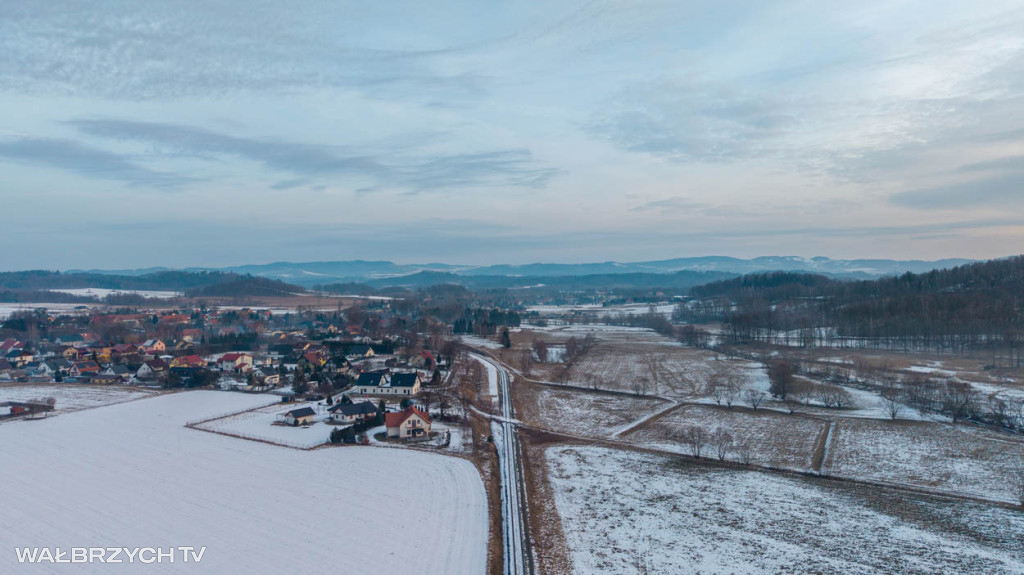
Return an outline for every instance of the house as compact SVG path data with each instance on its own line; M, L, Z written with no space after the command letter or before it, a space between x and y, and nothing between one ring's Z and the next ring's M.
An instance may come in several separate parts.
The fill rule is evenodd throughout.
M136 373L136 378L148 380L154 379L168 372L168 365L161 359L146 360L139 368Z
M316 414L312 408L308 407L304 407L286 412L284 415L284 420L287 424L295 426L304 425L308 425L312 423Z
M369 345L356 345L348 348L346 355L349 358L370 358L375 356L374 350Z
M174 347L175 350L181 352L187 352L191 351L196 347L193 343L188 341L182 340L177 343Z
M190 323L191 319L189 315L177 314L167 314L159 317L159 325L186 325Z
M121 383L128 383L134 374L127 366L119 364L110 366L107 370L101 372L105 375L109 375L117 377Z
M66 346L62 346L57 349L57 355L59 355L65 359L72 360L77 360L79 357L79 349L72 346L68 345Z
M0 354L6 355L13 351L21 350L24 346L24 344L18 340L9 338L4 340L0 344Z
M371 420L377 416L377 409L371 402L363 401L364 402L339 404L327 409L331 415L331 420L338 423L352 424L358 421Z
M437 363L435 356L428 350L424 350L419 353L417 357L411 362L413 366L429 370L436 369Z
M381 391L386 388L390 390L387 370L382 371L368 372L360 374L355 385L355 393L366 395L368 394L373 395L386 393Z
M311 352L307 352L303 354L299 361L304 360L311 366L316 367L322 367L326 363L326 359L321 351L313 351Z
M224 355L217 361L218 368L222 371L244 372L252 370L253 365L253 358L250 354L232 352Z
M170 368L200 368L206 366L206 362L198 355L187 355L174 358L170 364Z
M392 375L390 383L391 387L397 390L395 394L413 396L417 395L420 391L422 380L419 372L413 372L409 373L396 373Z
M184 342L193 343L198 343L202 341L203 335L203 330L199 328L187 328L182 331L181 338Z
M85 375L92 375L100 372L100 367L95 361L80 361L73 364L69 371L69 376L78 377Z
M98 373L92 375L90 379L90 383L99 384L108 384L123 383L120 377L116 375L104 373Z
M158 339L151 339L144 342L141 347L145 353L155 355L166 351L166 344L162 341Z
M401 439L423 437L429 436L431 427L431 421L428 415L414 407L410 406L403 411L385 414L385 422L387 430L387 436Z
M348 373L352 367L350 363L346 358L333 357L328 359L324 365L324 370L329 373L340 374Z
M56 338L55 343L56 343L62 346L68 346L78 348L86 347L86 342L83 336L78 334L73 334L71 335L63 335Z
M17 350L7 353L7 360L14 364L17 367L22 367L33 361L35 355L31 352L26 350Z

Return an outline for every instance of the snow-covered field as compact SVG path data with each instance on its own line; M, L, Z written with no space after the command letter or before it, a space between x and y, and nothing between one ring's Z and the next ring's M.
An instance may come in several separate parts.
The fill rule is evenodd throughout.
M107 306L95 304L65 303L5 303L0 306L0 320L6 319L16 312L30 311L38 309L45 309L52 313L75 315L87 313L96 308L102 308ZM84 306L86 309L76 309Z
M730 410L711 406L688 405L679 408L632 432L625 434L621 438L635 444L676 453L690 454L690 447L675 436L688 425L700 427L710 434L718 427L724 428L736 441L744 441L749 445L751 462L757 465L801 471L811 469L816 449L828 427L827 423L819 420L789 415L763 409L754 412L737 409ZM701 452L704 457L716 457L713 445L706 445ZM741 453L733 449L726 458L732 460L742 460Z
M860 478L996 500L1015 501L1013 473L1024 468L1024 442L1017 436L987 431L969 426L932 423L901 422L897 424L881 421L847 419L839 422L835 431L829 459L824 464L832 475Z
M564 305L534 305L526 307L528 312L536 312L543 316L552 316L581 313L602 317L606 315L614 316L623 315L645 315L651 312L666 316L671 316L675 310L677 304L669 302L660 302L655 304L642 303L607 306L596 304Z
M500 343L487 338L467 335L459 335L459 340L467 345L488 349L499 349L503 347Z
M594 393L537 386L531 386L517 397L517 408L519 419L546 429L577 435L600 437L608 436L653 413L669 403L658 399ZM526 385L520 382L517 386Z
M954 573L1018 574L1024 572L1024 514L1014 510L969 503L899 495L835 483L827 484L754 472L706 468L655 455L593 447L560 446L546 450L548 473L575 575L624 575L661 573L740 574L814 573L847 575L887 573L906 575Z
M169 291L141 290L130 290L95 288L75 288L73 289L54 289L49 291L64 293L79 296L103 298L109 295L138 295L146 298L157 299L169 299L181 296L181 292Z
M319 572L345 574L417 572L427 574L484 573L488 532L486 497L478 471L469 461L413 451L352 446L301 451L184 428L184 422L260 406L266 396L200 391L172 394L31 422L14 422L0 426L4 462L0 467L3 519L0 524L0 573L195 573L228 574ZM13 548L17 547L207 547L200 565L174 563L86 565L18 565Z
M633 392L635 382L646 381L648 393L679 398L694 398L711 396L708 384L716 374L733 378L737 381L742 389L751 388L764 391L768 389L768 379L764 366L759 363L730 358L705 350L679 347L674 348L656 344L640 343L629 345L600 343L572 366L568 383L589 388L596 379L602 388L621 391Z
M310 448L327 443L334 426L323 423L327 418L326 407L316 403L302 404L284 404L276 400L274 396L264 396L264 404L271 403L268 406L196 424L195 428L269 442L284 446L303 448ZM274 424L281 422L284 414L289 411L311 406L317 412L314 424L296 427Z
M56 399L55 413L67 412L98 407L138 399L152 395L158 392L120 386L106 386L74 384L13 384L0 386L0 402L13 401L29 401L50 398Z

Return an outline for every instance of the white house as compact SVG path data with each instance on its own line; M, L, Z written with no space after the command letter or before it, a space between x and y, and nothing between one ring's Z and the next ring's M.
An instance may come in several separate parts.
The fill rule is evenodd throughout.
M386 414L385 419L388 437L403 438L413 438L429 436L431 427L431 422L428 415L414 407L410 406L403 411Z

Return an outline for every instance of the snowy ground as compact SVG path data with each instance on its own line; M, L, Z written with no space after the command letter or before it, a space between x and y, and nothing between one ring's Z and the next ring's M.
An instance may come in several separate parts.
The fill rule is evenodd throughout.
M829 459L824 463L830 474L920 487L933 490L1011 502L1015 500L1013 474L1024 467L1024 441L1018 436L987 431L972 426L906 422L894 424L890 422L850 419L839 422L835 431Z
M856 574L897 573L907 575L953 573L1017 574L1024 572L1024 515L1017 511L978 504L897 495L841 484L826 484L747 471L723 470L690 465L665 457L603 448L562 446L547 449L548 472L575 575L623 575L665 573L736 574L775 574L779 573Z
M681 454L690 454L690 447L675 436L688 425L702 428L709 434L719 427L723 428L737 441L748 442L752 463L757 465L801 471L806 471L812 467L816 448L829 424L819 420L789 415L762 409L753 412L739 409L730 410L717 407L688 405L675 410L632 432L622 435L621 439L643 446ZM717 457L712 446L707 444L701 454L706 457ZM742 460L741 454L734 449L726 458L732 460Z
M73 289L54 289L49 291L51 291L80 296L103 298L109 295L138 295L146 298L159 299L169 299L181 296L183 294L174 291L132 290L107 289L103 288L75 288Z
M497 406L499 401L498 380L498 374L497 369L491 362L476 354L469 354L472 358L483 366L486 371L488 380L488 393L494 406Z
M397 573L414 569L423 574L484 573L488 532L486 497L478 471L466 460L412 451L350 446L301 451L184 428L184 422L261 405L266 396L201 391L173 394L32 422L14 422L0 426L4 463L0 468L4 520L0 524L0 573L197 573L226 574L324 572L355 575L368 572ZM17 565L14 547L162 547L207 546L202 563L185 568L179 563L56 566L36 565L31 568Z
M73 303L25 303L21 304L13 303L0 304L0 320L6 319L15 312L28 311L43 308L54 314L59 314L78 315L92 312L96 309L107 307L105 305ZM89 309L75 309L80 307L85 307Z
M760 363L730 358L707 350L669 346L648 342L625 345L621 343L607 344L603 340L572 367L567 383L583 387L590 387L596 379L604 389L633 392L634 382L647 381L648 393L667 397L691 399L711 396L708 384L716 373L736 379L742 389L751 388L764 391L769 387L766 369Z
M31 401L51 397L56 399L55 413L76 411L143 398L152 395L157 392L119 386L103 386L84 384L14 384L0 386L0 402L13 401Z
M466 335L459 336L459 340L467 345L488 349L499 349L503 347L501 344L493 340L481 337Z
M584 313L601 317L608 315L614 316L623 315L647 315L653 308L654 313L670 317L676 309L676 303L668 302L661 302L654 304L644 303L607 306L596 304L566 305L534 305L526 307L528 312L536 312L543 316L555 316L567 314Z
M526 390L517 389L517 411L519 419L546 429L577 435L606 437L657 411L669 403L658 399L594 393L532 385ZM525 384L517 383L517 387Z
M200 429L239 436L244 438L261 440L285 446L303 448L311 448L328 442L329 436L335 426L324 423L328 416L325 406L316 403L300 404L285 404L275 401L276 397L263 396L263 404L271 403L271 405L202 423L195 426ZM317 413L314 423L304 427L295 427L287 425L278 425L286 412L311 406Z

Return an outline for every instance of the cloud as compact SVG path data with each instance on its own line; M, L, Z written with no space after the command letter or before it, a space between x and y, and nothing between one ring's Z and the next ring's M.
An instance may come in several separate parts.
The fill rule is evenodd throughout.
M922 209L955 209L994 205L1013 206L1024 205L1024 156L1013 155L977 162L965 165L953 170L954 175L962 174L981 175L975 179L951 184L911 190L897 193L889 197L893 204L906 207Z
M956 209L983 206L1002 205L1019 206L1024 203L1024 173L1013 173L973 181L943 186L911 190L894 194L889 198L893 204L905 207L923 209Z
M159 153L178 155L183 154L214 157L225 156L254 161L271 171L288 173L299 177L278 182L271 187L281 190L304 184L313 179L331 176L350 176L370 179L376 184L361 189L370 190L386 187L397 187L416 192L460 188L503 187L541 188L559 173L558 169L541 165L526 148L467 153L404 152L399 155L383 152L357 154L347 147L231 136L205 129L179 124L100 119L70 121L69 124L89 136L114 140L142 142L155 147Z
M12 161L55 168L93 178L120 181L136 186L167 188L179 186L195 181L195 179L178 175L148 169L126 159L121 155L93 148L74 141L59 139L31 138L14 138L0 141L0 158L5 158Z
M460 42L469 42L471 28L455 20L437 22L444 43L398 38L388 43L386 34L372 31L385 22L369 20L347 5L329 2L304 7L242 2L205 3L112 1L99 8L71 1L56 0L43 4L25 3L5 6L0 31L0 88L25 93L51 93L80 96L139 100L218 95L240 91L297 92L305 89L332 88L350 89L374 98L461 101L476 99L484 93L485 76L473 70L444 65L460 52Z
M710 207L708 203L698 202L686 197L671 197L663 199L650 201L631 208L630 211L635 212L644 212L655 211L663 214L674 212L687 212L701 210Z
M780 105L767 98L735 92L726 87L703 84L654 83L630 88L611 100L593 117L588 131L623 149L671 158L680 161L719 162L763 156L774 146L772 140L783 135L797 124L797 120Z

